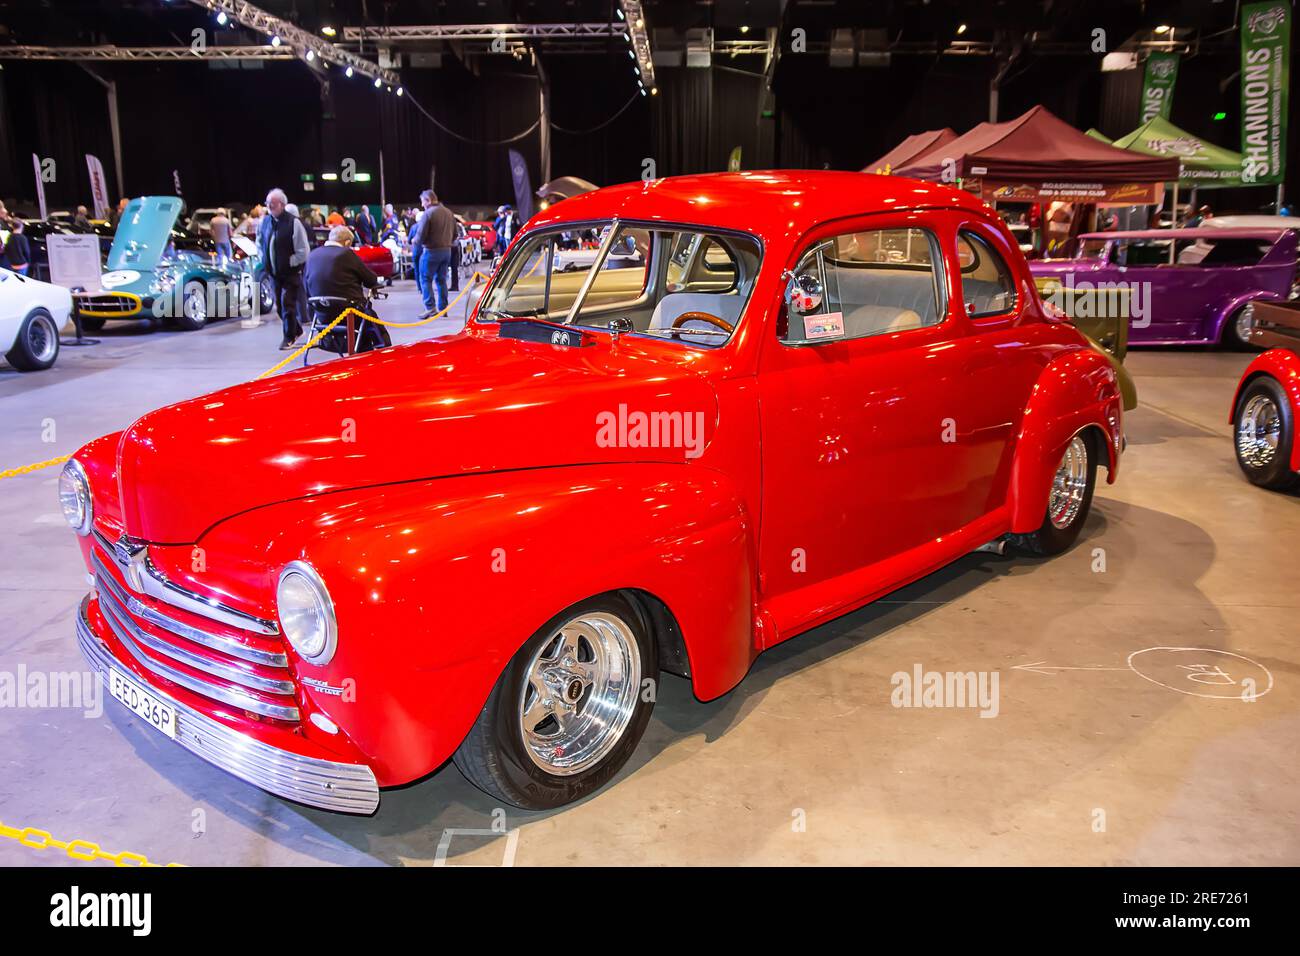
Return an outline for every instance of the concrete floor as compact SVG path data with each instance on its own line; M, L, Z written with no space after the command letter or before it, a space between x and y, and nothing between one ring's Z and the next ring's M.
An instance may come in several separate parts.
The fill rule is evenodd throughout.
M1118 486L1100 486L1085 536L1073 551L1048 563L979 554L763 656L743 685L722 700L700 705L682 679L666 678L647 737L615 783L579 805L553 813L504 812L450 768L384 797L373 819L339 816L286 804L214 769L150 730L110 700L97 718L73 709L0 709L0 822L144 854L153 861L192 864L432 865L442 843L447 864L900 864L1300 864L1300 699L1295 546L1300 537L1300 499L1256 490L1238 474L1225 417L1245 356L1186 350L1131 354L1143 405L1126 419L1130 445ZM277 360L278 327L224 323L193 334L109 329L95 348L66 348L55 371L24 376L0 365L0 470L61 455L155 407L253 376ZM0 672L84 670L73 637L73 613L85 586L79 557L55 502L56 468L1 481ZM925 670L997 672L1000 691L997 717L983 720L973 709L891 707L891 674ZM69 864L67 856L0 839L0 865ZM384 315L408 319L419 310L400 284ZM395 338L402 341L459 326L448 320ZM1257 701L1239 699L1245 679L1255 680Z

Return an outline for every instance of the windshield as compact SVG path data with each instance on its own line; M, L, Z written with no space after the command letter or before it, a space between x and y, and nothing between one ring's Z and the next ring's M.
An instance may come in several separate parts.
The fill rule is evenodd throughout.
M727 342L739 321L761 264L761 247L754 237L693 226L647 225L614 221L566 226L530 234L515 244L478 316L486 322L531 319L605 329L615 322L626 331L699 346L716 346Z

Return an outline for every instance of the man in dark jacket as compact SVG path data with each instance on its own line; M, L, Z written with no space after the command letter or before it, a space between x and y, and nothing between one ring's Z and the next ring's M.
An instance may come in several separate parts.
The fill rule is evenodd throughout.
M426 190L420 195L424 210L411 239L413 251L418 245L422 251L420 262L423 278L422 288L426 310L422 318L427 317L448 307L447 279L452 257L451 249L455 240L456 222L454 214L446 207L440 204L437 196L433 190Z
M305 269L305 286L309 297L328 296L346 299L355 307L360 308L366 304L365 290L378 287L378 278L352 249L353 235L345 225L332 228L326 243L310 252Z
M377 288L379 279L351 248L355 237L345 225L331 228L328 241L323 245L311 251L307 260L304 283L309 297L329 296L346 300L352 308L373 316L374 310L367 305L366 290ZM378 346L392 343L381 326L368 323L362 328L361 339L357 344L357 351L365 351ZM332 320L340 310L331 309L326 318ZM345 336L333 335L337 341L346 342ZM321 348L330 348L330 343L322 342Z
M15 273L27 275L30 269L31 257L31 248L30 243L24 232L24 224L21 220L15 219L12 226L13 230L4 248L0 262Z
M264 269L272 278L276 307L282 320L283 337L280 349L291 349L302 331L300 319L300 299L302 292L302 271L307 259L310 246L306 230L300 221L286 210L287 198L282 189L270 190L266 199L267 211L259 226L257 239Z

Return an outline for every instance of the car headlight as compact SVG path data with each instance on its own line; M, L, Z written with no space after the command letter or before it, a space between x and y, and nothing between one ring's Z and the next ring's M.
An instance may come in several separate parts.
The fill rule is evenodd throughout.
M59 498L63 513L70 526L80 535L87 535L91 529L93 518L93 505L88 480L83 468L76 459L70 459L64 466L60 476L58 487Z
M176 283L176 278L174 273L167 271L158 276L152 284L152 288L155 294L165 294L171 292Z
M333 605L323 581L311 566L301 561L292 561L280 573L277 589L277 611L287 639L301 657L314 664L323 665L333 657L337 644L337 629Z

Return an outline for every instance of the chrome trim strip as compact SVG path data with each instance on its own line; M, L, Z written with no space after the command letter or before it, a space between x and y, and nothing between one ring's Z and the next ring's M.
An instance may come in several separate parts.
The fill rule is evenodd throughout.
M203 631L160 612L144 604L134 597L127 594L107 569L99 554L92 550L92 561L97 573L109 584L130 613L154 625L209 648L246 661L267 666L284 668L288 666L288 656L281 652L265 651L245 645L228 637Z
M252 672L247 664L214 661L180 647L159 639L140 628L130 616L123 595L115 581L99 575L96 580L100 596L109 603L114 617L130 631L134 640L159 654L179 661L195 669L214 676L255 690L283 696L292 696L296 689L292 680L285 678L269 678Z
M268 703L244 691L233 688L223 687L190 676L163 662L155 660L144 654L128 632L132 626L127 617L124 623L111 601L100 605L106 621L127 650L140 665L155 674L182 686L195 693L259 715L287 721L300 721L300 714L297 707Z
M151 563L146 549L141 578L144 593L159 600L193 613L236 627L269 636L277 636L280 632L277 623L232 608L216 599L205 597L172 582ZM96 528L93 532L94 537L109 558L120 567L113 544Z
M378 786L372 770L363 764L341 763L303 756L265 744L197 712L151 686L149 691L174 708L177 714L177 743L202 759L246 782L285 799L331 811L367 815L374 813L380 803ZM88 596L81 603L77 620L78 643L84 656L106 684L114 659L88 625Z

